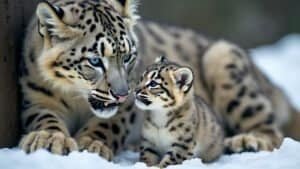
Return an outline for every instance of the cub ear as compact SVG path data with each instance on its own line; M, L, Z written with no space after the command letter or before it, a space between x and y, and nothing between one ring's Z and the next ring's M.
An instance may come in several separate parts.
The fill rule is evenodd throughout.
M110 0L113 4L113 5L116 9L121 15L122 16L129 19L134 20L140 19L138 18L140 17L136 14L137 12L138 0Z
M185 92L187 92L190 88L192 86L193 78L193 73L191 69L189 68L183 67L185 68L180 68L175 71L174 70L173 76L174 74L174 80L176 85Z
M78 36L81 32L81 31L66 24L63 20L64 14L64 10L58 6L54 6L46 1L38 4L37 11L36 9L36 14L38 18L39 24L39 32L43 37L47 34L50 36L57 36L57 37L62 39L67 38L71 38L75 36Z
M160 56L155 59L155 63L163 63L168 62L168 58L164 56Z

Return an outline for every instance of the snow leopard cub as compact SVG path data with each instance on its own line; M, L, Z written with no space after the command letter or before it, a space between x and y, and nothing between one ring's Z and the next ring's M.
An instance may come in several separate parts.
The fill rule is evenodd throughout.
M159 57L153 65L149 66L143 74L141 80L137 86L135 93L136 98L135 102L138 107L146 112L145 120L143 124L142 133L141 153L140 160L150 166L157 165L163 168L169 165L181 164L184 160L199 157L205 162L210 162L218 158L223 153L223 143L224 133L216 115L201 98L194 96L193 87L193 74L190 68L180 66L167 60L165 57Z

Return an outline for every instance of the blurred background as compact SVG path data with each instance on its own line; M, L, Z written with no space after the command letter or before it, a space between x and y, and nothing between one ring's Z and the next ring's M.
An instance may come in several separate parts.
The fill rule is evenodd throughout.
M216 38L225 38L241 45L246 48L251 48L263 44L272 43L287 34L300 32L300 0L140 0L139 12L143 18L182 26L192 28Z

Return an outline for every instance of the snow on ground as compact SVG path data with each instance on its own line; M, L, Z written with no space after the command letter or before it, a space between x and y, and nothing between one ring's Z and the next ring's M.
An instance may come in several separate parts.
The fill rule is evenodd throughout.
M106 161L95 154L74 152L67 156L63 156L53 155L43 150L37 152L30 155L27 155L22 151L14 149L2 149L0 152L0 168L3 169L147 169L146 165L141 163L135 163L139 156L135 153L127 152L117 158L118 164ZM232 156L222 156L217 162L210 164L203 164L200 159L189 160L183 163L183 165L171 166L167 169L241 169L299 169L300 163L300 143L292 140L293 139L286 139L280 149L273 152L247 153L231 155Z
M19 149L0 149L0 169L125 169L147 169L146 165L138 162L138 154L131 152L125 152L114 159L115 163L105 161L105 160L95 154L74 152L67 156L60 156L51 154L43 150L37 152L30 155L27 155ZM300 108L300 80L297 79L297 74L300 74L300 35L290 35L273 45L257 48L251 51L256 63L270 76L272 80L284 89L289 95L296 105ZM217 161L211 164L203 164L200 159L189 160L180 165L167 167L170 169L252 169L300 169L300 143L287 138L284 142L280 149L273 152L247 153L224 156Z

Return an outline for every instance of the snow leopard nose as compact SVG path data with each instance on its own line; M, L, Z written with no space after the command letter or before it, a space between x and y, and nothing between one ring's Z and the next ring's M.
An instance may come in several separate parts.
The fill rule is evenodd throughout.
M108 82L110 85L110 92L113 97L119 102L124 102L129 94L129 89L130 91L129 85L127 81L127 75L125 70L123 69L125 68L119 68L116 64L112 64L109 70L108 71L107 78Z
M126 101L128 95L124 96L118 96L118 100L121 104L122 103Z
M125 102L129 94L129 89L127 90L115 92L111 90L111 94L116 98L118 102L122 103Z
M112 96L118 100L116 101L123 102L124 102L128 96L130 90L128 85L126 79L122 79L120 76L119 80L115 80L115 82L113 83L111 83L110 91L111 95L114 95Z

